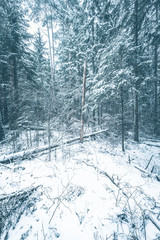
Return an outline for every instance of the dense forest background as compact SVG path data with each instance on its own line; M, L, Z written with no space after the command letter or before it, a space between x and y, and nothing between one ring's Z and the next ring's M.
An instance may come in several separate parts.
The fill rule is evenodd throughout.
M122 144L127 136L131 137L138 142L141 135L160 135L160 47L160 0L61 0L57 1L51 0L0 0L0 140L5 141L9 130L14 139L24 130L28 129L37 130L46 130L50 142L50 129L70 131L80 135L81 117L83 111L84 125L89 130L95 130L108 128L109 132L122 137ZM84 63L86 63L86 85L83 87L84 69ZM82 93L85 89L85 105L82 107ZM31 29L37 23L37 32L33 34Z
M28 239L47 240L89 240L160 240L160 194L159 190L160 173L160 0L0 0L0 183L0 240L24 240Z

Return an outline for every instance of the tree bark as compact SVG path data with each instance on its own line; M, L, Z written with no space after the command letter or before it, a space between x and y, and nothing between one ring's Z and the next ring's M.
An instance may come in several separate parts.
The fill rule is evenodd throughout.
M5 137L3 125L2 121L1 112L0 113L0 140L1 142L4 138Z
M86 80L86 71L87 63L85 60L84 65L83 80L83 89L82 98L82 102L81 117L81 132L80 139L82 143L83 141L84 127L84 112L85 98L85 94Z
M12 103L11 112L10 125L11 129L15 130L17 126L16 125L17 120L18 116L18 98L19 100L18 91L18 84L17 67L17 60L15 55L14 55L11 60L11 76L12 92Z
M0 164L7 164L11 163L15 161L21 161L27 159L29 159L39 153L42 152L48 151L50 147L50 151L52 149L56 149L61 147L61 144L59 143L56 144L52 145L49 146L49 145L42 147L29 149L25 151L18 152L14 154L4 155L3 157L1 154L0 159ZM103 130L96 132L85 135L83 135L83 140L89 138L95 137L97 135L101 134L105 134L108 130L109 129L104 129L106 130ZM80 140L80 138L78 136L77 138L71 139L64 142L63 141L63 145L66 145L79 142Z
M122 137L121 135L122 139L122 151L124 152L125 151L124 142L124 103L123 88L123 84L121 87L121 133Z
M155 38L154 55L154 133L157 134L158 128L158 84L157 79L158 75L157 77L158 61L158 47L157 38L156 40ZM158 23L158 14L159 10L158 12L159 4L157 0L155 7L156 9L155 8L156 14L156 27L157 29ZM157 31L156 29L156 39L157 37L158 34Z
M7 95L7 91L5 85L3 91L4 91L3 96L3 120L4 124L7 124L9 120L8 113L8 106Z
M50 35L49 24L47 12L47 9L45 9L45 15L47 23L47 34L48 38L49 50L50 62L51 74L51 78L53 81L54 77L53 64L52 46L51 43Z
M51 12L51 17L50 26L49 25L48 17L47 13L47 9L45 9L45 15L47 22L47 31L48 37L49 49L50 59L51 77L50 86L48 100L48 122L47 131L48 139L49 149L48 147L49 153L48 151L49 157L49 161L51 161L51 127L51 112L53 109L52 105L55 104L55 91L54 86L55 82L54 61L54 38L53 25L52 18L52 14ZM51 27L51 39L50 40L50 31L49 26L50 27ZM54 103L53 103L52 99L53 100L54 98ZM52 42L51 44L51 40L52 39ZM55 110L55 105L54 108Z
M7 68L5 65L2 65L2 76L1 74L2 80L2 86L0 88L1 88L0 92L1 90L1 109L2 109L1 111L3 123L6 124L9 122L8 113L8 103L7 99L8 95L7 86L9 86L8 81L9 83L9 77L6 73L8 69Z
M54 35L53 24L53 20L51 16L51 28L52 42L52 63L53 73L52 80L54 85L55 83L55 49L54 44L55 46L54 42L55 40ZM51 15L52 17L52 12Z
M135 84L134 89L135 87L134 100L134 141L139 142L139 98L138 93L139 89L138 82L138 48L137 50L138 46L138 0L135 0L134 7L134 26L135 48L135 68L134 66L135 72Z
M91 41L92 48L94 47L95 41L95 23L94 18L91 25L91 32L92 36ZM96 124L96 116L97 106L94 106L93 113L93 126L97 125ZM94 56L92 51L92 59L91 57L92 65L92 73L94 76L95 72L95 61ZM94 6L92 6L92 16L95 16L95 13Z

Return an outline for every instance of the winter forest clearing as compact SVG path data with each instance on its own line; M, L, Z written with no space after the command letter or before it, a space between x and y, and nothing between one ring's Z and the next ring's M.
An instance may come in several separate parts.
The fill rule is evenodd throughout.
M114 144L105 142L112 142L112 138L101 137L94 140L87 141L82 144L77 143L67 146L62 143L60 148L51 152L51 157L52 161L48 161L48 154L40 153L34 159L31 155L28 160L21 160L5 165L1 164L1 187L0 191L1 217L1 239L54 239L58 238L63 240L113 239L158 239L160 228L160 211L159 176L159 169L152 170L159 160L160 152L157 146L148 146L146 142L139 144L132 142L128 142L126 146L126 153L123 153L119 144L114 141ZM152 156L152 161L146 170L146 168Z
M0 184L0 240L7 240L110 240L160 240L160 80L160 0L23 0L0 0Z

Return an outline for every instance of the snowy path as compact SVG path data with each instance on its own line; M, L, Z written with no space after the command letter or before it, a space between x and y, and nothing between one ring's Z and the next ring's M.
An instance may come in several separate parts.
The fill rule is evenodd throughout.
M125 155L117 148L111 149L102 142L93 141L82 144L77 144L73 146L65 147L61 150L57 150L55 160L55 152L52 153L52 162L45 161L48 157L44 155L32 161L24 161L18 164L8 164L10 168L0 167L1 173L1 184L0 193L11 193L27 187L40 185L44 186L38 190L38 200L32 208L32 211L26 209L14 228L11 227L8 233L8 240L33 239L41 240L45 239L76 240L100 240L113 239L117 233L118 239L124 240L134 235L141 239L145 239L145 233L148 240L156 239L158 231L154 225L148 220L146 220L145 232L142 226L144 215L137 206L140 205L148 211L152 211L157 218L159 212L159 208L155 208L154 204L160 202L159 182L149 178L143 178L140 172L128 163L128 154L138 164L139 159L143 159L140 164L146 166L148 158L151 154L154 154L153 163L157 161L159 156L158 148L151 150L151 146L146 147L145 145L137 146L137 151L133 150L130 145ZM128 201L122 194L107 178L99 174L98 171L86 166L83 161L93 164L100 169L106 171L132 198ZM5 234L2 234L2 240L4 239Z

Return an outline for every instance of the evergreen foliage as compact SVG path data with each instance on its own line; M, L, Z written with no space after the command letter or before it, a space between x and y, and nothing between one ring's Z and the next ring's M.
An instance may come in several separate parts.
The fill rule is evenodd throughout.
M10 129L14 129L26 123L34 126L51 119L57 119L57 123L72 128L74 124L80 122L82 107L81 103L82 93L83 69L84 62L87 61L87 67L86 90L84 112L86 127L108 127L118 135L121 131L123 139L132 131L135 141L139 141L139 133L152 134L159 134L160 124L160 88L159 84L160 56L159 40L160 32L160 4L158 0L152 1L136 0L132 1L94 0L74 1L70 0L60 1L43 0L23 1L1 0L0 5L0 91L0 102L2 119L1 126L8 124ZM42 32L40 28L33 36L29 33L27 20L29 16L41 26ZM5 134L1 133L1 140Z

